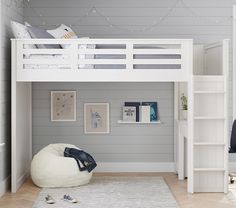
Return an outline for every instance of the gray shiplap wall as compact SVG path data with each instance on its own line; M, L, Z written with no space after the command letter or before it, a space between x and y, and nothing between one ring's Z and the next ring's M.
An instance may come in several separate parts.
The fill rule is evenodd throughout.
M10 174L10 164L11 152L10 147L11 149L10 126L10 106L11 106L10 102L11 76L10 78L11 73L10 50L10 39L12 36L10 25L10 20L12 19L18 21L23 21L23 8L19 5L14 3L10 4L11 1L7 0L2 0L1 3L1 14L0 12L1 18L1 43L1 47L0 55L1 53L0 64L0 143L6 143L3 149L2 153L0 153L0 183L6 179Z
M61 142L70 143L75 144L93 154L98 162L169 162L173 161L173 84L167 83L56 83L42 84L38 83L33 85L33 152L35 153L47 144ZM122 118L122 106L125 101L159 101L160 116L163 124L141 125L119 124L116 122ZM106 102L110 103L111 133L103 135L86 135L83 131L83 104L87 102ZM50 90L77 90L77 122L50 122Z
M73 26L72 27L80 37L107 38L193 38L195 43L206 44L232 37L232 22L230 18L232 15L232 6L236 1L232 0L185 0L179 1L175 9L171 11L169 15L159 26L143 32L133 32L112 27L100 16L96 13L91 13L87 18L85 15L92 7L96 7L98 11L108 17L113 24L123 28L132 28L135 30L139 30L159 19L164 15L168 13L169 9L178 1L170 0L148 0L144 1L138 0L122 0L118 1L98 0L90 0L86 1L82 0L30 0L30 6L24 9L24 19L31 24L45 28L53 28L62 23ZM60 123L64 128L56 128L55 125L49 122L50 114L48 92L53 89L63 89L64 86L73 89L78 89L78 99L80 99L80 91L84 95L83 100L90 100L92 95L94 102L99 101L107 101L113 103L115 93L117 93L117 98L127 91L131 95L137 92L134 88L138 88L147 87L148 85L137 84L137 86L123 83L122 86L124 90L117 92L120 86L107 94L103 100L100 94L108 91L98 90L101 85L104 89L107 84L80 84L72 85L44 84L36 83L33 88L34 99L33 112L34 125L33 148L35 153L42 147L51 142L67 141L81 145L92 153L95 153L100 161L106 161L108 157L113 161L141 161L138 153L145 153L146 157L145 161L173 161L173 111L170 105L173 105L173 87L171 83L156 84L154 88L151 86L149 90L140 92L138 96L141 100L153 97L146 97L150 91L158 87L167 87L164 93L168 98L166 101L168 108L161 110L163 116L169 115L166 124L158 126L147 126L143 127L135 126L120 126L115 123L116 119L112 119L113 130L111 135L103 137L90 137L81 135L82 126L78 127L77 131L74 131L73 135L67 135L66 138L57 135L57 130L64 129L61 133L71 131L65 127L71 124ZM126 96L124 100L120 99L116 108L112 108L111 114L116 116L121 102L130 98ZM123 154L127 147L127 141L132 148L133 154ZM92 85L93 89L90 88L91 94L85 95L86 87L91 87ZM121 137L121 132L125 132L128 137ZM230 101L229 108L232 113L232 102ZM230 79L230 90L232 93L232 82ZM155 148L151 145L153 141L155 144ZM158 96L158 101L163 102ZM44 117L40 120L39 116ZM136 130L140 133L138 136ZM109 84L108 87L114 86ZM44 120L44 124L40 123ZM164 135L168 135L167 139Z

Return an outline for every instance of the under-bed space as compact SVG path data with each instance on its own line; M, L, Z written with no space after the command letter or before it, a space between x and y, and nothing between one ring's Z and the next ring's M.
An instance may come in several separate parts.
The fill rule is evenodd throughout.
M160 80L167 81L173 80L186 81L188 73L185 72L190 68L192 47L192 40L175 40L171 39L167 40L155 39L82 39L71 40L33 39L31 40L12 40L13 49L12 52L16 60L13 64L16 64L17 76L17 81L45 81L45 72L48 76L49 81L60 81L60 79L70 81L82 81L91 80L91 74L94 81L106 81L106 79L110 81L156 81Z

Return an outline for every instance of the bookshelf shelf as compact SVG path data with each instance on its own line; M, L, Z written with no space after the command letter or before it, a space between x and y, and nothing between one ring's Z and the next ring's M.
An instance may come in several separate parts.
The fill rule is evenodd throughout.
M117 123L122 124L161 124L161 121L149 122L131 122L133 121L129 122L129 121L118 120Z

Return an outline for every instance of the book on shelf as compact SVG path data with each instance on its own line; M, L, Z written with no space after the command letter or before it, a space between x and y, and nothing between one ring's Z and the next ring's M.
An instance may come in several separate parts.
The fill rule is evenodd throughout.
M123 121L130 122L136 122L136 107L132 106L124 106L123 109Z
M150 122L156 122L160 120L158 108L158 103L156 102L142 102L141 105L146 106L150 106L150 115L149 113L150 117Z
M139 122L139 110L140 102L125 102L125 106L131 107L135 107L136 109L136 122Z
M150 122L150 106L146 105L148 106L139 106L139 121L142 122Z

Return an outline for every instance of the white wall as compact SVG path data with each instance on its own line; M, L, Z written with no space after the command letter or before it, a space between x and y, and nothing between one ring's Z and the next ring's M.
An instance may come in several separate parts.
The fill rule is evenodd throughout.
M11 97L10 90L11 83L10 78L11 73L10 50L10 38L12 37L10 25L10 20L12 19L18 21L23 21L23 9L21 5L16 4L12 1L8 0L1 0L1 33L0 46L1 44L0 51L1 56L0 59L0 143L5 143L6 145L1 149L0 154L0 196L5 192L6 188L6 184L9 178L10 174L11 156L11 152L10 147L11 149L10 124L10 95ZM12 4L9 3L12 2Z
M169 0L148 0L144 1L130 0L109 1L105 0L91 0L87 1L79 0L30 0L30 7L24 9L24 19L33 25L48 28L53 28L62 23L69 25L75 30L80 37L106 38L108 37L121 38L125 37L138 38L193 38L195 43L201 44L213 42L232 37L232 20L231 22L233 0L197 0L183 0L178 2L175 9L169 10L177 1ZM39 128L36 117L42 113L48 118L41 120L49 124L49 98L46 94L55 87L63 89L64 85L41 84L39 83L34 85L34 107L33 111L35 122L33 130L37 135L34 132L34 150L35 152L40 148L48 143L55 141L56 129L54 132L52 125L46 125L45 128ZM151 24L155 21L159 21L162 16L170 12L169 16L157 26L145 31L137 31ZM149 141L145 140L145 136L131 142L132 146L138 143L148 144ZM92 12L89 16L84 16L92 7L96 7L100 14ZM87 142L84 147L94 152L92 147L95 143L86 141ZM109 17L110 22L116 26L111 27L101 15ZM230 121L232 118L232 102L231 100L229 105L230 113ZM163 145L166 138L158 136L156 140L161 140ZM76 88L80 92L81 85L71 86L71 89ZM39 97L44 94L39 90L43 87L46 91L43 97ZM100 100L100 97L96 97L96 93L94 93L94 101ZM146 127L146 134L154 127ZM49 135L44 135L46 129L52 133ZM167 90L166 94L169 96L174 92ZM232 82L230 79L230 92L232 92ZM149 160L158 160L155 154L154 158L149 158ZM173 157L169 155L168 161L173 161ZM75 137L71 142L79 143ZM98 140L100 143L105 145L107 141L101 142L103 140ZM137 30L128 32L125 28ZM107 97L108 101L112 101L112 97ZM45 107L37 104L44 103ZM170 117L173 118L173 113L172 111ZM95 83L93 90L97 88ZM144 95L140 94L140 100ZM129 87L124 84L124 88ZM168 90L171 85L167 85ZM173 130L170 126L169 131ZM231 74L232 72L232 63L231 65ZM101 160L105 160L105 156ZM70 88L70 85L65 86ZM163 131L162 127L159 128Z

